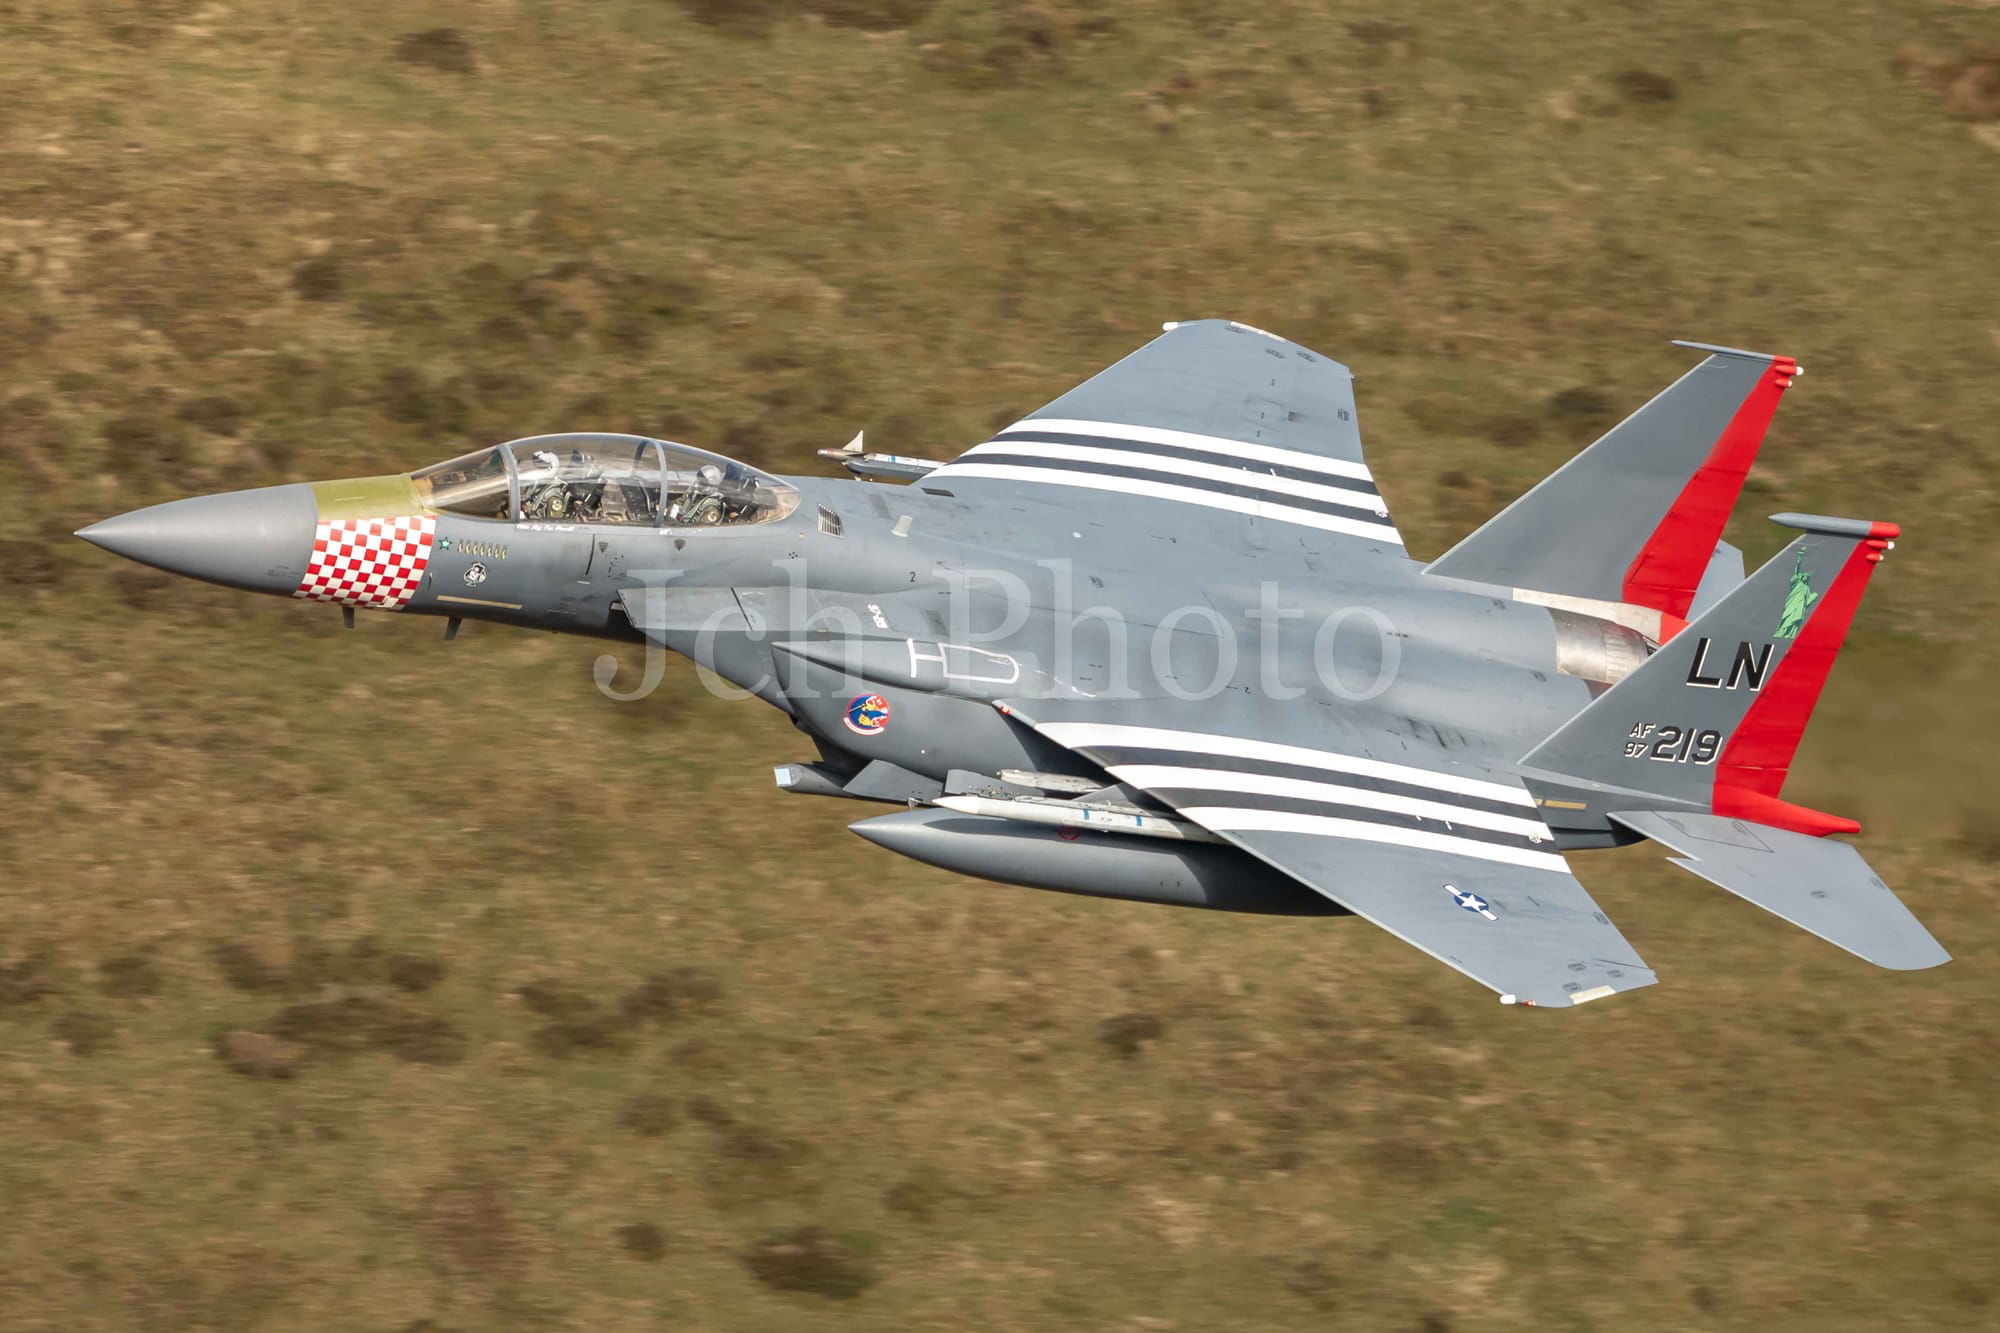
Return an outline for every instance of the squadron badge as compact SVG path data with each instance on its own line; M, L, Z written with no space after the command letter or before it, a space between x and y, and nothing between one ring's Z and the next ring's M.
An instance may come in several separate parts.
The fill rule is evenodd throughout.
M852 731L861 735L873 735L885 730L892 712L888 701L878 694L856 696L848 703L845 714L845 725Z

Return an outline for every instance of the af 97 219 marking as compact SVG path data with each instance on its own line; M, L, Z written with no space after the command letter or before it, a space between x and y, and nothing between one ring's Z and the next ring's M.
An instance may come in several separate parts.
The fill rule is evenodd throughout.
M1643 723L1633 727L1625 747L1625 756L1634 758L1643 757L1657 762L1676 763L1713 764L1720 750L1721 734L1717 729L1685 727L1668 724Z

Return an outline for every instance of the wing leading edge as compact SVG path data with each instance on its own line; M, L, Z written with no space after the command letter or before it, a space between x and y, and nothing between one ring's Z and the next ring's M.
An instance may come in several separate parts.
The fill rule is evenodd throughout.
M1525 786L1500 771L1442 760L1431 766L1372 756L1358 736L1314 736L1315 746L1261 740L1239 725L1218 730L1217 709L1204 708L1199 731L1156 724L1173 701L1039 700L1001 705L1010 716L1346 908L1499 993L1503 1002L1566 1007L1650 984L1657 978L1568 869ZM1283 734L1298 735L1301 719L1288 717Z

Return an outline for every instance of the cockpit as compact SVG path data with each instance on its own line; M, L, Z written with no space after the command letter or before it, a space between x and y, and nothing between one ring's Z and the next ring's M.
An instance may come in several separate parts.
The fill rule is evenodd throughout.
M592 433L568 433L525 438L433 465L411 474L421 500L433 508L485 519L676 527L708 527L772 522L790 514L800 501L795 487L748 465L698 449L639 436Z

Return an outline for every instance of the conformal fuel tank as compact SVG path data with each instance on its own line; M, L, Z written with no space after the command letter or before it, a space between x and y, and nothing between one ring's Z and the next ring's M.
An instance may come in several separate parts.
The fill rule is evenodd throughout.
M1231 847L1065 829L1007 819L972 816L942 809L916 809L859 821L849 829L881 847L949 871L1023 886L1098 897L1248 913L1309 916L1346 915L1346 911L1328 899Z

